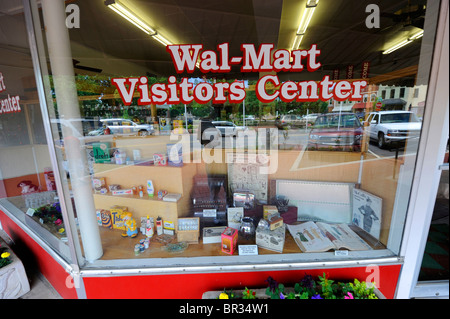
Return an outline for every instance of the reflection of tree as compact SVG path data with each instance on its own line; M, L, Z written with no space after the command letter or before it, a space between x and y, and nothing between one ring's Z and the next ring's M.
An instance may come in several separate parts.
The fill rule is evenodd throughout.
M123 102L117 93L116 87L111 84L112 77L132 77L141 75L119 75L111 76L99 74L93 75L89 75L77 74L75 79L77 94L80 98L79 106L81 115L85 117L115 117L144 118L151 115L150 106L148 105L142 106L138 105L138 98L133 98L131 106L124 106ZM255 89L251 89L246 91L245 106L245 114L254 116L259 118L270 113L271 115L280 114L288 114L304 115L308 113L325 113L327 110L327 103L322 101L310 102L285 102L278 99L271 103L265 104L261 103L257 98ZM202 118L210 116L213 112L212 101L202 105L194 101L187 105L187 111L193 115ZM233 113L235 119L242 119L243 113L243 103L234 104L227 101L222 105L228 113ZM173 118L184 114L185 109L183 104L172 105L170 109L170 116ZM168 83L167 77L147 77L149 87L156 83ZM195 85L201 82L207 81L212 84L216 82L226 82L231 83L236 80L202 79L191 79ZM158 116L167 116L167 110L162 109L158 109ZM49 79L52 89L52 97L55 98L53 86L53 77L49 75ZM250 87L254 87L258 81L250 80L246 83ZM57 106L55 102L55 113L58 114ZM273 90L268 90L269 94L273 93Z

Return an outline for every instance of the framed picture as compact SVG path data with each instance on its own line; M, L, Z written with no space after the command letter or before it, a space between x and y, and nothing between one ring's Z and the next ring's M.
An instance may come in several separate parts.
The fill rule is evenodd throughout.
M382 199L365 191L358 189L353 189L353 212L352 223L358 226L370 234L374 237L379 240L380 236L381 225Z
M262 203L267 203L268 191L268 174L261 174L261 168L267 167L267 155L263 154L245 154L228 152L226 155L226 160L228 164L228 177L229 189L232 193L246 191L253 194L255 199Z
M241 224L241 220L244 216L244 208L242 207L231 207L229 208L228 209L228 226L232 228L239 229L239 228Z

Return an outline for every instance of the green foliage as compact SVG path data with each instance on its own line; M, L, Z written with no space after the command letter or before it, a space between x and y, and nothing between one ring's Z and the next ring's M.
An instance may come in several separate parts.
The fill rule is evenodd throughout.
M276 287L275 289L271 289L271 287L267 287L266 292L266 296L267 294L270 298L271 299L282 299L282 295L284 300L285 287L283 284L279 283Z
M243 294L242 299L256 299L256 295L254 291L251 290L246 287L244 291L241 293Z
M334 289L333 285L334 281L327 278L325 273L323 273L323 277L319 276L319 285L321 286L321 290L322 294L325 298L326 299L336 299L336 297L334 294Z
M4 267L11 263L12 261L10 255L7 251L7 249L3 247L4 248L0 248L0 268Z
M374 291L374 285L371 285L371 287L367 287L367 285L365 281L361 282L359 280L355 279L353 283L349 283L349 285L353 293L355 299L378 299L375 294Z
M305 277L294 285L294 291L287 292L284 285L269 277L267 281L269 285L266 290L266 294L272 299L378 299L375 294L373 286L369 287L367 286L366 282L361 282L356 279L352 282L339 282L329 279L324 272L316 281L311 275L305 275Z

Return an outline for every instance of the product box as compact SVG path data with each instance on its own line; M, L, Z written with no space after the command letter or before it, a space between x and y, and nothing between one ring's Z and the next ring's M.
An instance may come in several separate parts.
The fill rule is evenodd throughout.
M272 231L272 230L265 228L259 226L256 230L256 243L258 247L262 248L281 253L283 251L285 240L285 232L286 226L284 225L280 227Z
M163 221L163 228L166 229L175 230L175 226L174 222L170 221Z
M102 226L101 211L102 210L96 210L96 214L97 220L99 226Z
M240 229L239 228L241 224L241 221L244 216L244 208L242 207L231 207L227 209L227 212L228 226L236 229Z
M120 189L118 190L114 190L111 192L113 196L114 195L133 195L133 189Z
M94 159L95 163L110 163L111 161L111 154L110 156L111 148L111 143L109 142L101 142L97 143L93 143L93 151Z
M181 198L181 194L175 193L169 193L165 195L162 199L163 201L176 202Z
M106 180L104 177L93 177L92 181L95 194L96 193L103 193L101 194L107 193L107 189Z
M157 166L167 166L167 159L165 155L161 154L155 154L153 155L154 165Z
M263 205L263 218L267 220L268 220L269 216L273 214L277 214L278 212L278 210L276 206L272 205Z
M222 244L221 246L222 252L232 255L237 248L238 232L238 230L230 227L227 227L223 233L221 235L221 240Z
M103 226L108 228L112 228L111 215L109 211L107 210L101 209L97 209L96 211L97 221L99 226Z
M177 238L178 242L185 242L193 244L197 244L199 241L199 231L200 229L199 218L195 217L193 218L180 218L178 219L178 223Z
M283 223L283 219L278 213L276 214L269 215L268 219L269 225L270 230L274 230L282 226L283 226L284 222Z
M167 149L168 165L170 166L174 166L179 167L183 166L183 162L182 145L180 144L167 144Z
M101 225L106 228L112 229L113 227L112 223L111 212L108 210L100 210L101 218Z
M113 206L110 210L111 215L112 227L115 229L125 230L125 226L123 221L123 217L126 212L128 212L128 208L124 206Z
M114 192L113 191L121 189L120 185L116 184L110 184L108 187L110 192Z
M203 230L203 244L220 243L221 241L221 235L225 230L228 227L224 226L220 226L216 227L204 227Z

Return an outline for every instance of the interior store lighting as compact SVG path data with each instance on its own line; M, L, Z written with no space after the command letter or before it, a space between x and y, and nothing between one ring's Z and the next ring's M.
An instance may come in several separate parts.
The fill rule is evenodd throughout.
M422 37L424 32L422 29L421 31L415 34L403 41L391 47L383 52L383 54L389 54L398 49Z
M106 6L125 19L159 42L165 46L173 44L160 34L141 19L123 4L116 0L107 0L104 2Z
M307 2L300 21L292 47L292 51L298 49L305 33L313 15L319 0L307 0Z

